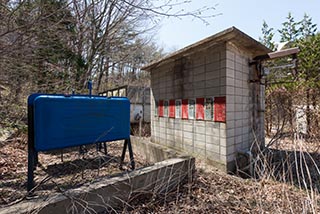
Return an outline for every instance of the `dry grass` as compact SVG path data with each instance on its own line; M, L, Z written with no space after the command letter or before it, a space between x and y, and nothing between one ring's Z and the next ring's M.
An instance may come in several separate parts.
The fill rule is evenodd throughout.
M108 143L108 155L106 156L102 153L95 150L95 145L87 146L88 152L83 155L79 155L78 148L65 150L63 156L63 162L61 159L61 152L39 153L39 161L40 165L35 171L35 181L36 185L40 184L35 193L40 196L46 196L55 192L62 192L69 189L78 187L86 183L92 182L106 176L114 176L124 171L119 169L120 157L123 145L122 141L116 142ZM26 196L27 164L27 149L26 136L16 139L11 142L5 142L1 143L0 156L0 206L8 205L22 199ZM139 153L134 151L134 155L136 163L136 167L140 167L150 165ZM125 170L129 170L129 166L124 165ZM129 161L129 157L126 157L125 161Z
M174 192L169 195L159 195L150 199L144 195L132 205L130 213L312 213L312 211L320 212L319 208L314 209L311 205L310 197L305 190L301 190L294 186L283 182L276 181L272 179L263 179L259 180L249 179L245 179L224 173L211 166L206 165L202 162L197 161L196 165L197 169L193 181L182 186ZM320 201L319 195L317 194L315 200ZM125 214L129 210L119 211Z
M286 150L290 156L278 155L279 145L276 150L260 153L255 163L258 179L251 178L246 179L224 173L198 159L193 179L188 179L173 192L160 195L156 192L134 192L129 200L123 202L124 207L111 209L115 213L242 213L320 213L319 205L320 199L316 182L320 180L319 174L316 170L318 161L312 157L319 157L318 153L311 155L304 148L299 161L291 150ZM79 158L78 151L70 151L64 155L63 164L60 159L60 154L40 154L40 161L44 167L36 170L37 182L44 178L50 178L39 187L37 192L44 195L56 191L63 191L67 189L77 187L105 176L119 172L118 166L118 160L121 152L122 144L112 143L109 147L109 155L106 160L102 154L97 154L93 148L84 157ZM1 173L1 203L4 205L24 196L25 192L26 170L26 144L18 141L1 146ZM137 167L146 165L136 152Z

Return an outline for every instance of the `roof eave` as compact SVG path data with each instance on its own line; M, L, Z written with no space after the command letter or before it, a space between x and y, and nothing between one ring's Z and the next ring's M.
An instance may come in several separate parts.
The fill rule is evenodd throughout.
M240 39L247 42L247 47L255 47L255 55L260 55L268 53L272 51L266 47L246 34L234 27L232 27L227 29L193 44L179 50L167 56L142 67L141 70L149 71L153 68L157 67L164 63L167 63L183 56L189 55L195 52L198 52L204 49L207 49L212 46L218 44L222 42L232 41L236 42Z

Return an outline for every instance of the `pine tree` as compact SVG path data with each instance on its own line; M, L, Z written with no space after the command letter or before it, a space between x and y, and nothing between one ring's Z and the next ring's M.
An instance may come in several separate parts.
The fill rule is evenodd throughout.
M277 31L280 33L281 42L287 42L286 47L299 47L300 51L298 54L297 69L296 67L297 74L292 73L288 68L282 69L277 69L277 71L272 71L268 78L269 82L287 82L282 84L278 84L273 86L268 86L267 90L268 94L272 94L281 88L280 93L291 95L291 96L287 96L288 105L286 108L288 112L289 120L291 127L294 129L292 122L294 117L294 113L293 104L298 105L306 106L306 111L305 109L307 124L307 131L309 134L319 128L319 122L320 118L314 115L311 109L318 105L320 92L320 79L319 75L320 67L320 35L317 31L317 25L313 23L312 18L305 14L302 20L297 22L295 20L290 12L282 24L282 28ZM264 38L269 38L264 36L269 34L268 27L264 22L263 27L264 31L263 32ZM284 63L287 59L273 61L276 67ZM290 73L292 75L283 75ZM280 76L274 74L282 74ZM294 94L298 97L293 96Z
M67 89L71 90L69 83L73 73L69 71L74 67L76 57L72 49L72 42L71 42L74 32L74 21L70 10L68 9L66 0L40 0L34 3L39 12L38 16L40 17L38 24L35 28L35 40L36 44L34 52L37 60L38 66L37 84L38 90L49 92L65 91Z
M274 51L276 48L276 46L273 40L274 34L274 29L269 27L265 20L263 21L262 32L262 37L259 37L259 41L263 44L270 49Z
M282 29L278 30L278 33L279 31L281 37L280 42L293 42L297 39L298 39L301 34L299 27L299 26L301 22L296 22L293 16L292 15L290 11L287 17L286 16L287 21L283 22L282 25Z
M315 35L315 34L317 31L317 24L314 24L311 17L308 16L310 15L304 14L304 17L300 23L301 25L299 31L300 31L303 38L304 38Z

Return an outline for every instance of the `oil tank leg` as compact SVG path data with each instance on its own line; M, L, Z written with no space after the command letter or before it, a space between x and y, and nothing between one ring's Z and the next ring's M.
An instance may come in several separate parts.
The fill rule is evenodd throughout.
M33 193L30 191L33 189L34 185L34 172L36 157L35 159L36 153L34 149L31 145L28 145L28 170L27 183L27 187L28 195L32 195Z
M107 155L107 143L105 142L103 143L104 147L104 154Z
M61 162L63 162L63 149L61 149L60 158L61 158Z
M133 153L131 142L130 138L125 141L128 141L128 147L130 159L131 165L131 169L134 170L135 168L135 163Z
M123 162L125 157L126 151L128 145L128 141L126 140L125 139L123 149L120 162L120 169L122 169Z
M35 151L34 154L34 168L35 170L38 165L38 152Z
M33 191L31 191L34 187L34 171L36 167L37 161L38 163L38 159L37 157L38 155L35 149L34 144L34 130L33 123L34 125L33 110L33 105L29 105L28 103L28 163L27 182L27 186L28 196L31 196L33 193Z
M135 168L135 163L133 153L131 142L130 138L124 141L124 145L121 157L120 167L122 170L122 165L124 160L127 147L128 147L130 159L131 169L134 170Z

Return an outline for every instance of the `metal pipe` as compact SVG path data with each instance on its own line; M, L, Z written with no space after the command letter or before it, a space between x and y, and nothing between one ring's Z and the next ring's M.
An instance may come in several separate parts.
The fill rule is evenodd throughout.
M91 98L92 94L92 82L90 79L88 82L89 95Z

